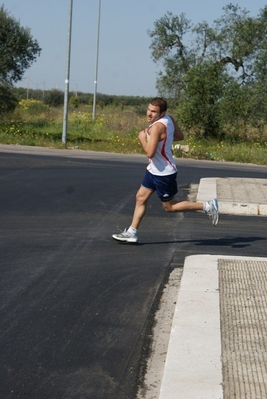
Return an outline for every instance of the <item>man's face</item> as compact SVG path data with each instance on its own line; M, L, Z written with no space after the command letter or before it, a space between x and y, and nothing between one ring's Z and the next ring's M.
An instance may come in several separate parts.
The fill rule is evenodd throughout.
M159 106L155 106L151 104L149 104L147 110L147 121L151 124L161 118L165 113L166 112L160 113L160 108Z

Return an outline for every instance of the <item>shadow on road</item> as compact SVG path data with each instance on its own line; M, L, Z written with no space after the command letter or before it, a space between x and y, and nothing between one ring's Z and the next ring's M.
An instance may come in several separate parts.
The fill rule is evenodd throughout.
M153 242L147 242L137 243L133 245L140 245L138 246L147 245L152 245L173 244L180 244L191 243L198 246L227 246L235 248L241 248L249 246L254 242L258 241L267 240L267 237L221 237L223 238L210 239L188 240L173 240ZM131 243L127 245L132 245Z

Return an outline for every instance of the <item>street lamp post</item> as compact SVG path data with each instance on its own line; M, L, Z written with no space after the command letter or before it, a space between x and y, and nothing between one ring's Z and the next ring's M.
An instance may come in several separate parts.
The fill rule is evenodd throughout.
M69 88L69 84L70 68L70 64L71 42L71 38L72 20L72 16L73 0L69 0L69 16L68 31L67 50L66 71L65 85L64 100L64 108L63 125L62 138L62 142L66 147L67 137L68 114L68 110Z
M94 120L95 119L96 107L96 103L97 87L98 69L98 60L99 46L99 42L100 24L100 20L101 4L101 0L98 0L98 14L97 33L96 52L96 56L95 73L94 90L93 109L92 119Z

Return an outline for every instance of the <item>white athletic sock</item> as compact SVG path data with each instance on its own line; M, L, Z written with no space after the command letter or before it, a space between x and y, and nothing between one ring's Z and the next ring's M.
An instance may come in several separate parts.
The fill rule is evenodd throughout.
M207 202L205 202L203 203L204 207L205 208L203 208L206 213L208 213L210 209L210 204Z
M131 234L136 234L137 233L137 229L136 229L131 226L130 226L127 231Z

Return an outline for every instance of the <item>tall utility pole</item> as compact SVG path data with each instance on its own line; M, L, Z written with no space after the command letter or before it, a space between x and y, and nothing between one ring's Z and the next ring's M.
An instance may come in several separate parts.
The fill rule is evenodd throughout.
M97 84L98 72L98 62L99 44L99 40L100 26L100 22L101 4L101 0L98 0L98 16L97 31L97 35L96 52L96 56L95 73L94 90L93 109L92 119L94 120L95 119L96 105Z
M70 64L71 42L71 38L72 20L72 16L73 0L69 0L69 16L68 31L67 50L66 71L65 85L64 100L64 108L63 125L62 138L62 142L66 147L67 137L68 115L68 110L69 88L69 84L70 68Z
M29 97L29 83L30 79L28 75L27 91L27 101Z

